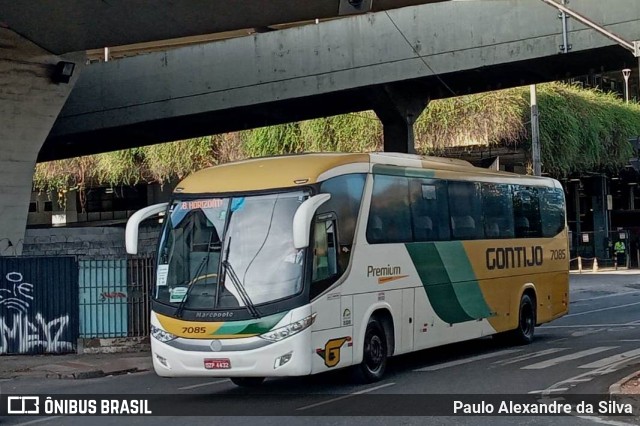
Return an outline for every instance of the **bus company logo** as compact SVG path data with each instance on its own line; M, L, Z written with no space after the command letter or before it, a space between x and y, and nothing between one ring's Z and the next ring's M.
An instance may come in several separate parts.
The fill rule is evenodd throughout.
M336 366L340 361L340 354L341 348L345 342L349 342L348 346L351 346L351 336L344 337L330 340L326 342L324 349L316 348L316 353L323 359L326 366L330 368Z
M544 255L542 246L532 246L528 247L522 246L520 247L512 247L490 248L486 249L486 266L488 270L533 267L543 265Z
M40 414L39 396L7 396L7 414Z
M389 265L381 267L377 267L369 265L367 268L367 277L378 277L378 284L383 284L400 279L407 277L409 275L402 275L402 271L400 266L393 266Z

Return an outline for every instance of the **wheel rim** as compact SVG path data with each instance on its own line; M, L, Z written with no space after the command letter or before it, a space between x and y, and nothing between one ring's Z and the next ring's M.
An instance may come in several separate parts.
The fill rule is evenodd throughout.
M381 369L383 364L385 351L383 343L381 338L377 334L373 334L367 339L365 347L365 364L368 370L375 373Z
M524 304L521 309L521 314L520 321L522 334L529 337L532 333L534 325L533 322L532 308L530 304Z

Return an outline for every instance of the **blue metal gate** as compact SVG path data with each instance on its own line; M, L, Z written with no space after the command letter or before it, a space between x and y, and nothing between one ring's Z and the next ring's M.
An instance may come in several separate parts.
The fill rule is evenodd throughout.
M78 267L75 257L0 257L0 354L74 353L78 336Z
M79 286L80 338L88 338L144 337L149 335L149 300L150 289L155 279L155 260L151 257L136 257L136 258L101 260L84 260L79 262Z
M127 284L127 262L125 258L115 260L90 260L80 261L79 287L80 291L80 336L84 338L102 338L127 337L128 313L127 301L128 297Z

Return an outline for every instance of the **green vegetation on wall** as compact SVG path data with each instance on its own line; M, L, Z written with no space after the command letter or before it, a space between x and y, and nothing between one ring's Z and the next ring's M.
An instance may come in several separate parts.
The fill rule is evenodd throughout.
M382 150L382 125L373 112L367 111L220 135L210 136L89 156L37 164L34 178L34 190L62 193L70 189L83 190L88 187L102 185L127 185L143 182L165 183L173 179L180 179L197 169L242 158L300 152L336 151L349 152ZM625 104L615 95L558 83L538 85L538 96L543 170L556 177L580 171L614 170L625 165L632 154L627 138L640 134L640 105L635 103ZM447 148L464 146L517 145L526 150L530 149L529 120L529 87L520 87L506 90L433 101L417 121L415 127L417 151L423 154L441 155Z

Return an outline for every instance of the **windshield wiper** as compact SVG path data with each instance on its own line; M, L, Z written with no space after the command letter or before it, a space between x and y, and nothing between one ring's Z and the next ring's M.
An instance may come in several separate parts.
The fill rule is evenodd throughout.
M205 256L202 260L184 295L183 299L182 299L177 308L175 315L176 317L181 318L189 296L192 289L196 286L196 282L200 276L200 274L206 265L208 266L210 255L212 249L213 231L210 234L210 238Z
M228 261L224 261L223 266L227 275L228 274L231 279L231 281L234 285L247 309L254 318L260 318L261 316L259 312L253 303L248 295L244 286L239 279L236 274L231 265Z
M224 270L224 277L226 282L227 274L230 278L232 283L236 289L242 301L249 312L254 318L260 318L261 316L259 312L256 307L251 300L243 284L239 279L232 266L228 260L228 254L230 250L231 237L229 237L229 241L227 245L227 254L224 259L221 263Z

